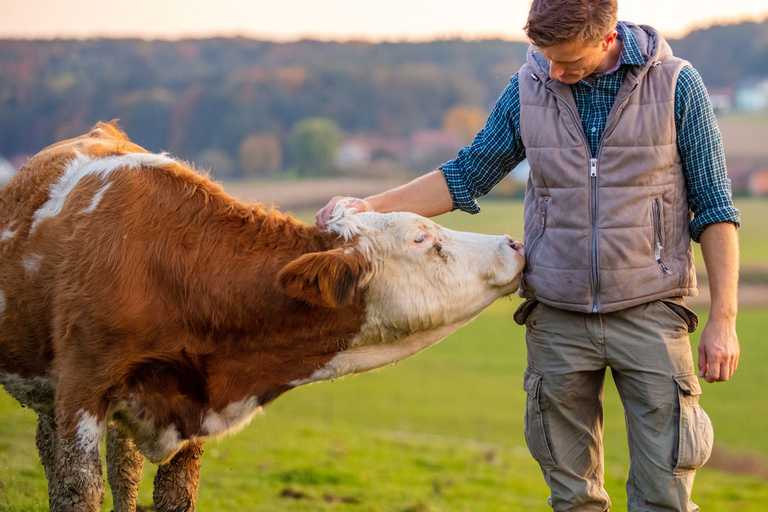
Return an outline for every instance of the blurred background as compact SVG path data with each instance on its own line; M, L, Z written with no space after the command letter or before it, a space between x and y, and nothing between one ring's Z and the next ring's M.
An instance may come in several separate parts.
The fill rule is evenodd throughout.
M237 198L277 205L307 220L332 194L367 195L406 181L452 158L478 132L500 92L522 63L527 46L522 30L530 3L526 1L476 0L466 5L435 0L374 2L289 0L279 1L136 1L109 5L93 0L0 2L0 186L39 149L57 140L78 135L100 120L116 119L133 140L152 151L167 151L207 172ZM240 435L208 446L201 490L200 510L374 510L407 512L513 510L546 510L547 491L522 436L524 347L523 332L511 319L517 298L497 302L474 323L435 348L394 368L288 393ZM743 213L740 336L743 348L742 367L729 384L704 385L703 403L715 422L717 442L712 462L699 474L695 499L707 511L764 511L768 505L768 345L764 342L768 319L768 54L768 7L764 1L620 0L620 19L653 25L667 35L675 53L693 63L707 84L723 135L736 203ZM0 391L0 510L46 510L45 483L34 449L34 418ZM484 199L480 216L452 213L437 220L452 227L522 236L522 192L528 168L522 163ZM621 405L609 380L606 395L607 485L617 509L625 508L624 483L628 463ZM708 303L705 268L697 251L702 294L692 302L704 319ZM150 468L142 489L142 503L151 503Z

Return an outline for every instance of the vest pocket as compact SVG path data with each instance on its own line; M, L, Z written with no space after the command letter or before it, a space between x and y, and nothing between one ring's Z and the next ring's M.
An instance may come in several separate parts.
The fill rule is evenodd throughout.
M662 202L659 197L653 199L651 206L652 214L653 236L653 241L654 257L661 270L665 274L672 274L671 269L665 264L663 259L664 243L664 228Z
M530 249L527 253L527 265L529 269L532 269L534 265L534 259L540 242L546 230L549 205L551 198L550 196L543 196L539 198L537 205L537 216L538 214L540 229L530 245Z
M678 393L679 406L678 427L678 433L676 447L673 457L674 462L673 471L679 473L696 469L704 465L711 455L713 443L713 427L707 414L699 404L699 398L701 394L701 388L697 378L694 374L687 374L674 377Z
M526 443L532 456L544 467L549 468L554 467L555 463L542 411L541 402L541 396L542 376L529 369L525 371L524 384L524 388L527 394L524 431Z

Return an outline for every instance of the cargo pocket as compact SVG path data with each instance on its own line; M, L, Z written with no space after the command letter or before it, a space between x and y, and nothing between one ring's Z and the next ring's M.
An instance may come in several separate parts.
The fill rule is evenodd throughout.
M693 333L697 329L699 320L697 314L691 309L685 305L671 300L660 299L659 302L662 307L683 321L684 321L688 332Z
M533 457L544 467L549 468L554 467L555 463L541 407L541 394L542 376L529 369L525 372L524 387L527 394L527 401L525 417L525 437L526 443Z
M677 387L679 403L679 414L677 444L674 456L674 472L682 472L696 469L704 465L711 455L713 443L713 429L710 419L699 403L699 398L701 394L701 388L696 376L691 373L674 377Z

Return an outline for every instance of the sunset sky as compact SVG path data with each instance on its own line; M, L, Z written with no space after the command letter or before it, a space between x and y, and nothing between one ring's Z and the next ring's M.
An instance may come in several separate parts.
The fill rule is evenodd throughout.
M427 39L435 37L499 37L522 39L529 0L470 0L461 2L446 0L240 0L134 0L128 3L99 0L0 0L0 37L40 37L67 36L82 37L98 35L176 38L185 36L236 35L275 39L295 39L305 36L327 39ZM768 18L768 2L764 0L619 0L619 18L653 25L668 35L679 35L696 26L707 25L719 20Z

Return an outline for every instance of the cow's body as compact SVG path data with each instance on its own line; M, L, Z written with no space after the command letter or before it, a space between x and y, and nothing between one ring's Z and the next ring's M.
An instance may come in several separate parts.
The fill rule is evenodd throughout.
M90 133L49 147L37 154L0 194L0 380L13 395L39 412L38 444L49 481L51 505L54 510L92 510L101 498L98 441L108 419L116 419L125 435L108 444L118 446L108 462L141 461L130 454L134 443L145 456L169 471L199 449L202 440L241 428L262 406L293 386L386 365L427 347L460 326L496 297L514 291L522 257L502 239L490 257L484 277L457 283L460 288L477 288L491 274L503 274L496 283L471 292L472 297L418 298L421 303L405 303L396 296L398 285L414 278L396 270L408 262L378 256L391 253L395 234L416 225L437 250L434 257L449 261L435 237L452 238L424 220L396 217L351 218L340 210L335 231L321 231L278 212L239 203L206 178L167 156L147 153L111 124L98 124ZM489 240L455 234L468 247ZM118 510L132 508L135 492L123 502L115 499ZM419 258L423 238L403 258ZM124 484L110 467L113 491ZM166 498L156 491L156 506ZM84 468L73 477L72 467Z

